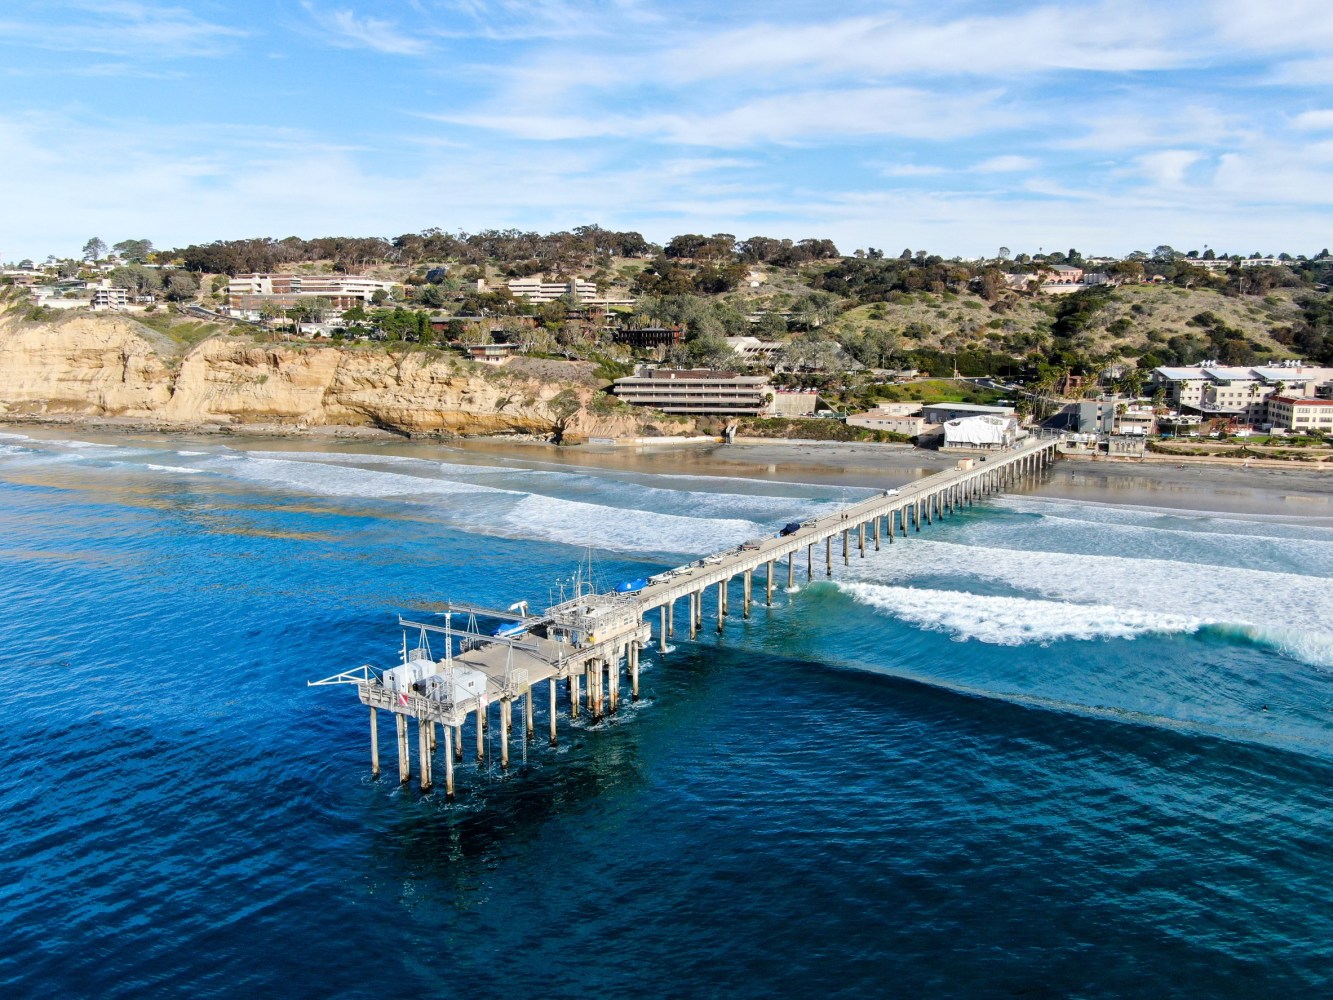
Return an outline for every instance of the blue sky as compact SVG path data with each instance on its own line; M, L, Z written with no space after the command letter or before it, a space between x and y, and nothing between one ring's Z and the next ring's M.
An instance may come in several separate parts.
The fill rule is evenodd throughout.
M681 232L835 238L840 248L927 249L947 256L1059 249L1119 253L1160 244L1232 252L1316 252L1333 242L1333 19L1324 0L1019 4L942 2L722 3L697 0L230 0L171 4L139 0L6 0L0 7L0 258L76 254L86 238L150 238L160 247L242 236L396 235L429 227L555 229L593 222L662 240Z

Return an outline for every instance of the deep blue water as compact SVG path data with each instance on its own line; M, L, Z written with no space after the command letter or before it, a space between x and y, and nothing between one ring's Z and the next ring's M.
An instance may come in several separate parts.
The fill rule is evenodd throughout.
M456 803L369 774L367 719L351 688L306 688L306 682L367 662L391 666L398 647L397 612L427 613L443 598L542 604L592 544L608 582L652 572L863 494L863 490L558 467L438 448L296 453L166 439L77 441L35 433L0 436L0 809L0 988L6 996L466 996L601 995L1307 996L1327 994L1333 974L1333 526L1326 519L1212 514L1021 496L984 504L808 585L798 561L800 589L715 637L710 616L700 642L646 657L642 700L596 728L562 719L560 747L532 744L514 769L463 764ZM382 753L392 772L391 731L382 725Z

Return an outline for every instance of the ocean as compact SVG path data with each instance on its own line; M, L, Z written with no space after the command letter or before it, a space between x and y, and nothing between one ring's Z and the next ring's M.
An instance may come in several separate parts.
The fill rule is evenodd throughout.
M643 656L643 696L605 723L561 718L559 747L545 745L545 699L537 699L538 736L504 773L494 756L459 766L457 801L396 782L391 727L380 726L385 775L370 776L367 716L351 688L307 688L307 682L367 663L393 666L401 643L397 614L430 615L445 600L549 603L590 549L605 584L641 577L870 494L866 486L637 471L435 445L349 445L127 436L16 428L0 433L0 810L0 988L5 996L760 996L1286 997L1330 992L1333 954L1333 519L1274 504L1275 513L1217 511L1205 491L1170 506L1056 495L1041 486L983 503L833 572L799 584L715 635L711 601L701 640Z

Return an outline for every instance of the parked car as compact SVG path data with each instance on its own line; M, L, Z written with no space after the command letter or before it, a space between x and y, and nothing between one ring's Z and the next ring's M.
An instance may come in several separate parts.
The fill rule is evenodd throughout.
M792 535L799 531L802 526L800 522L788 522L779 532L779 537L784 537Z

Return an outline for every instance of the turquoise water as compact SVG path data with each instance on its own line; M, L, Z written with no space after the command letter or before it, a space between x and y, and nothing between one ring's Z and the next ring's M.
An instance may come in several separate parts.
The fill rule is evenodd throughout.
M507 775L492 761L460 767L457 802L369 776L367 720L351 689L306 688L306 681L365 663L394 663L397 612L430 613L443 598L544 603L592 545L608 583L643 575L867 494L865 489L584 469L440 448L291 451L172 439L75 439L17 430L0 437L0 655L3 668L0 793L0 984L6 995L563 996L598 991L664 995L1289 996L1327 993L1333 960L1333 525L1326 520L1109 505L1022 494L987 503L808 583L753 616L644 660L643 698L607 724L561 723L561 746L530 745Z

